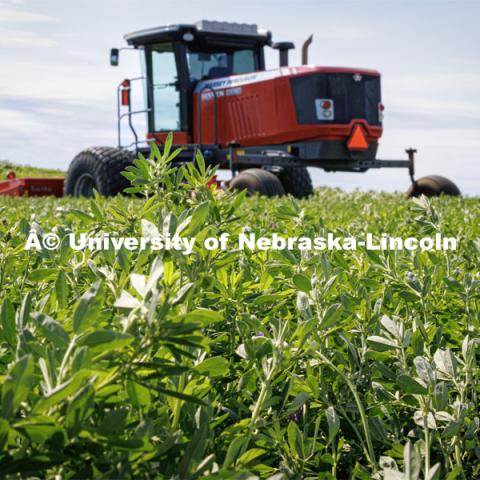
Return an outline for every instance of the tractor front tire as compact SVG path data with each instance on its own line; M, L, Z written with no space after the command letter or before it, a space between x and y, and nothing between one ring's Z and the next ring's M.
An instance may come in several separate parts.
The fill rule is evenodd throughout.
M286 193L298 198L305 198L309 196L313 193L313 186L310 174L307 168L302 166L303 167L284 167L278 176L284 188Z
M434 175L423 177L415 181L410 187L406 193L408 198L417 197L423 194L428 197L439 196L442 194L453 196L459 196L461 193L458 187L450 180L442 176Z
M114 196L123 192L124 189L129 186L128 180L120 174L128 166L132 164L133 156L132 152L118 148L106 147L93 147L80 152L74 159L70 165L65 182L64 190L66 195L78 197L82 196L87 197L93 196L93 188L102 196Z
M233 178L230 183L230 188L238 190L247 190L247 194L251 196L257 193L261 195L270 197L277 196L281 196L285 195L285 190L277 176L270 172L262 169L252 168L243 171Z

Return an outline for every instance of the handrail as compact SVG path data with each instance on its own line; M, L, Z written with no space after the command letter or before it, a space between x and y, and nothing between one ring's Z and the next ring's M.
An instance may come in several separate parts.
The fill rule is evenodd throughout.
M121 120L126 117L128 117L128 123L134 137L135 142L129 145L129 147L133 145L137 146L139 142L137 133L133 125L131 116L140 113L147 113L151 111L151 109L140 110L132 112L131 108L131 104L129 101L128 107L128 111L122 114L121 113L121 103L120 99L121 95L121 91L124 81L122 81L117 88L117 127L118 147L122 149L121 134ZM140 77L135 77L127 80L131 83L134 81L145 80L147 77L142 76Z

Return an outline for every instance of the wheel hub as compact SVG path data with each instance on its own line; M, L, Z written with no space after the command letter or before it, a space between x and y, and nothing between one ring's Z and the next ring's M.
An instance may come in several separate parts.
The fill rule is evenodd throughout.
M96 186L95 182L91 174L87 173L83 173L83 174L79 176L74 186L74 196L78 197L80 196L89 197L93 197L93 190Z

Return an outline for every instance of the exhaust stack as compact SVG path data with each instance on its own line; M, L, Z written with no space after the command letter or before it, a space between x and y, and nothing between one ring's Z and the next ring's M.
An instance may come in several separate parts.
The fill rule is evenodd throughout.
M302 49L302 65L307 65L308 63L308 49L313 40L313 34L311 34L305 41L303 44Z

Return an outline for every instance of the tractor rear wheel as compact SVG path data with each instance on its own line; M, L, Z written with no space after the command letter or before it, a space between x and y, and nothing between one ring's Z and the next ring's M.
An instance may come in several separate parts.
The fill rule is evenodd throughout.
M313 193L313 186L310 174L307 168L302 166L303 167L284 167L280 174L278 176L284 188L286 193L298 198L305 198L309 196Z
M124 189L129 186L128 180L120 174L128 166L132 164L133 156L132 152L118 148L106 147L92 147L81 152L76 156L70 165L65 182L65 194L77 197L83 196L88 197L93 196L94 189L100 194L106 196L113 196L123 192Z
M285 190L277 176L270 172L262 169L252 168L243 171L233 178L230 183L230 188L238 190L247 190L247 193L250 197L256 193L269 197L278 196L282 196L285 194Z
M458 187L450 180L442 176L434 175L423 177L415 181L410 187L406 193L408 198L417 197L423 194L428 197L441 195L441 194L453 196L459 196L461 193Z

